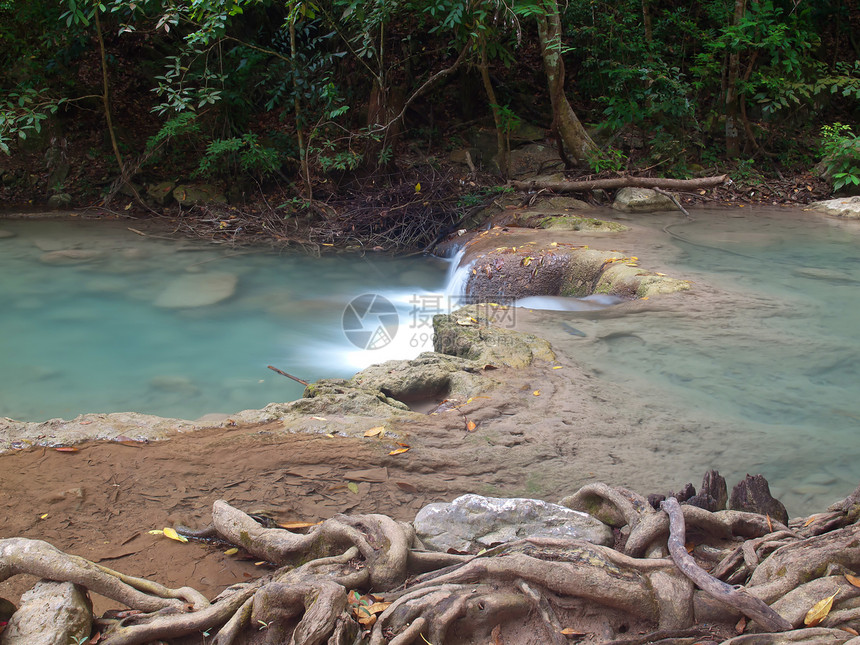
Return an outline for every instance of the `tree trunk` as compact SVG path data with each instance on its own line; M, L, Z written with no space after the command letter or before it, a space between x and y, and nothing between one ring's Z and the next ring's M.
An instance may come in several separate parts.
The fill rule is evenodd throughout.
M479 68L484 88L492 111L497 137L497 154L498 166L501 173L502 177L507 178L509 174L509 149L508 140L506 136L506 130L502 121L501 110L490 78L486 53L486 41L482 38L480 42L480 61Z
M544 13L536 16L542 54L552 105L554 125L567 154L577 161L582 162L599 149L582 126L565 95L565 72L562 54L562 30L558 6L556 0L544 0Z
M728 157L734 158L740 154L740 141L738 117L739 113L739 101L737 89L740 65L740 53L739 49L734 49L729 53L725 98L725 122L726 152ZM733 27L739 26L746 10L746 0L736 0L732 22Z

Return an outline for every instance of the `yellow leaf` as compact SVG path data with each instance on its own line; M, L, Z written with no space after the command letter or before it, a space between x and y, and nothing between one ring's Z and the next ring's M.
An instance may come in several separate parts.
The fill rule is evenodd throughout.
M815 516L810 516L807 520L803 525L804 528L807 527L815 521Z
M534 392L533 390L533 395L536 396L540 396L540 394L541 394L539 390L535 390Z
M471 432L475 430L477 426L475 422L470 420L467 424L467 429L470 433Z
M50 515L47 513L46 513L42 515L41 514L40 519L48 519L46 518Z
M844 626L842 626L839 628L855 636L860 636L860 633L856 630L850 627Z
M416 193L420 193L421 189L421 185L420 182L415 185L415 191Z
M266 564L266 561L258 561L253 564L256 566L261 566Z
M769 515L770 514L766 514L766 519L769 529L769 530L772 534L773 530L773 527L771 519Z
M817 625L826 618L832 608L833 602L838 592L833 594L833 595L818 602L809 610L804 619L804 624L807 626L812 627Z
M238 552L238 548L234 547L229 549L224 552L224 555L228 555L228 556L237 554Z
M561 369L564 367L559 365L557 366L553 366L552 369L554 370Z
M388 454L392 456L395 455L401 454L406 452L409 451L409 448L401 448L390 451Z
M378 426L365 431L363 437L372 437L377 436L384 432L385 430L384 426Z
M848 574L844 574L847 581L854 586L860 588L860 578L857 578L859 577Z
M348 482L347 484L347 488L352 492L357 495L359 491L358 486L355 482Z
M188 538L177 533L173 528L169 527L165 527L163 530L163 535L173 540L185 543L188 542Z
M163 535L163 531L159 529L155 529L157 530L152 530L148 531L149 534L156 535Z
M655 272L655 275L662 277L665 277L666 275L666 274L659 272Z
M532 258L530 257L525 257L522 262L522 266L528 267L531 263Z
M586 635L582 632L577 632L575 629L568 627L562 629L559 633L566 636L581 636Z
M329 438L335 438L335 435L332 433L326 433L325 436Z

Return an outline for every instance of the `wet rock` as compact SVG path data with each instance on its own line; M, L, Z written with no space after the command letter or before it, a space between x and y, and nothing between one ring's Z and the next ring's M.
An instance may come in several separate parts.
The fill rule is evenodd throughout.
M102 252L96 250L78 249L64 249L62 250L50 251L41 255L39 260L45 264L64 265L80 264L94 261L103 258Z
M544 170L555 167L563 170L563 163L555 147L536 143L532 143L511 151L508 159L510 171L510 177L520 179L534 176L540 169Z
M72 202L72 196L66 193L58 193L50 196L47 203L49 208L56 209L64 208L70 206Z
M176 186L175 182L169 181L165 181L149 185L146 190L146 195L160 205L166 205L172 198L171 194Z
M426 352L411 361L390 361L368 367L354 376L351 383L363 388L381 392L388 397L409 405L421 402L434 402L438 404L444 399L453 397L464 400L486 390L492 382L481 374L482 363L434 352Z
M0 239L6 239L15 237L17 235L14 232L2 229L0 229Z
M511 323L511 308L503 307L494 308L487 305L473 305L459 309L451 314L434 316L434 348L437 352L469 359L481 365L525 367L537 360L551 361L556 359L548 342L531 334L522 333L502 326Z
M767 515L784 524L788 524L788 514L784 505L773 497L770 492L768 482L761 474L752 476L748 475L733 488L728 506L729 510L737 510Z
M172 193L174 199L181 204L210 203L226 203L226 199L221 191L215 186L208 184L186 184L176 186Z
M849 197L820 201L809 204L808 209L818 211L832 216L852 219L860 219L860 196Z
M616 210L632 213L645 213L669 210L675 210L676 207L671 199L651 189L644 188L626 187L619 190L616 194L612 207Z
M43 580L38 582L22 596L20 607L12 616L6 628L0 636L0 645L60 645L82 642L90 635L92 623L91 604L84 589L69 582L63 583Z
M485 497L468 493L448 503L435 503L427 505L418 512L413 523L418 537L427 548L436 551L454 551L471 553L500 544L527 537L546 537L580 539L596 544L607 545L613 544L613 536L609 527L587 514L540 500L516 498L509 499Z
M234 295L238 281L238 277L230 273L218 272L203 273L184 275L171 282L163 292L157 296L154 302L156 306L166 308L185 308L209 306L225 300Z

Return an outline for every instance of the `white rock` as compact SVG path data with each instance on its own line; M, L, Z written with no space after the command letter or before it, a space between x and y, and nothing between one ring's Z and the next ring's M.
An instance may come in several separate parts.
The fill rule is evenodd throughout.
M216 272L183 275L171 282L163 292L156 297L154 304L159 307L168 308L183 308L209 306L230 298L235 293L238 281L238 277L230 273Z
M860 196L849 197L820 201L809 204L809 209L822 212L829 215L851 219L860 219Z
M77 264L89 262L102 258L103 254L99 251L82 249L63 249L44 253L39 257L40 261L46 264L54 264L58 265Z
M640 213L672 210L676 210L676 206L670 198L651 189L631 187L624 187L617 192L614 201L612 205L613 209L625 212L635 212Z
M0 636L0 645L62 645L79 642L90 634L92 617L90 605L84 590L69 582L64 583L42 580L37 583L21 597L21 604Z

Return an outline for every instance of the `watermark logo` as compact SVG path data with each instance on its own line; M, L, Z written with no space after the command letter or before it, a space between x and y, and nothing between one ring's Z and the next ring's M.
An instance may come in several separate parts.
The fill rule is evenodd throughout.
M344 310L342 320L342 328L348 340L355 346L363 350L371 350L380 349L390 344L396 335L399 323L399 317L395 307L388 299L378 294L361 294L354 298L348 303Z

